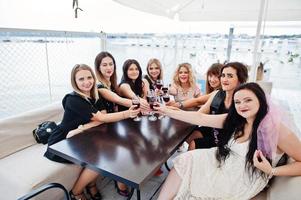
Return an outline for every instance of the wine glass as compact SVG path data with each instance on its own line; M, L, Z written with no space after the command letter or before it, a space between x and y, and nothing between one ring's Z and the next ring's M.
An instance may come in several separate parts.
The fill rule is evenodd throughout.
M166 94L168 93L168 87L167 86L163 86L162 89L163 93Z
M161 79L157 79L159 80L156 80L156 87L158 90L162 90L161 89L163 86L163 81Z
M170 97L168 93L164 93L163 96L163 100L165 103L165 104L170 101ZM163 114L161 115L159 115L158 119L160 119L160 120L166 116Z
M163 101L166 103L170 101L170 97L168 93L164 93L163 97Z
M157 80L156 80L155 84L156 82L156 87L158 91L158 94L157 92L159 99L158 97L160 103L161 102L162 104L162 94L163 80L159 79Z
M136 108L134 109L139 109L140 107L140 101L139 97L135 96L136 97L133 97L132 101L132 105L136 105ZM137 121L141 121L141 117L139 117L139 114L132 120Z
M153 107L156 101L156 96L154 91L153 90L149 90L151 91L148 91L147 96L147 101L149 104L151 109L150 116L147 118L151 121L156 121L157 119L157 118L154 114Z

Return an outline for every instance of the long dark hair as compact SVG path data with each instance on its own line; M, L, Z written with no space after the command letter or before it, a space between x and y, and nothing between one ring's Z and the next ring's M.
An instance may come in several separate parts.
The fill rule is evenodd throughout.
M218 149L216 153L216 158L220 163L224 161L229 155L231 150L227 145L232 136L234 135L234 138L238 138L244 134L244 127L246 123L246 119L239 115L235 109L234 98L235 93L241 90L248 90L254 93L258 99L259 103L259 109L254 120L250 137L249 149L246 156L246 161L245 166L249 171L253 175L256 169L253 165L253 157L254 153L257 148L257 130L260 123L266 115L268 111L268 106L265 94L261 87L256 83L247 83L241 85L235 89L232 99L232 103L229 109L229 112L223 127L224 131L222 134L218 134Z
M125 83L129 84L133 92L137 95L141 97L143 96L143 86L144 84L142 80L142 72L139 62L134 59L129 59L125 61L123 65L123 74L122 79L120 84ZM134 82L133 80L129 78L127 73L129 68L132 64L135 64L137 67L139 71L139 75L137 79Z
M248 79L248 70L247 66L242 63L238 62L230 62L226 64L221 68L221 74L225 68L231 67L235 69L236 71L237 76L240 84L246 83L246 82Z
M103 74L101 72L99 68L102 61L105 57L110 57L112 59L114 66L114 71L111 77L110 76L111 88L112 89L116 91L117 89L117 78L116 67L116 63L114 57L108 52L104 51L102 52L101 52L96 56L94 64L96 76L98 80L102 82L102 80L104 80Z

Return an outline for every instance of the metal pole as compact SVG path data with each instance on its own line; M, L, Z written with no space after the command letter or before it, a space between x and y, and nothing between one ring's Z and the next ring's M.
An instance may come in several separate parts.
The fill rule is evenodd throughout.
M175 35L175 41L174 56L174 67L176 67L178 63L178 37L179 36Z
M227 60L229 63L230 59L232 47L232 43L234 30L234 27L231 26L229 32L228 42L227 53Z
M253 63L251 67L250 76L250 81L256 81L256 79L257 67L259 63L258 54L258 48L260 40L260 35L262 23L263 17L264 16L266 0L261 0L260 10L259 13L257 25L257 28L255 41L253 55Z
M100 43L101 41L100 48L101 46L101 51L106 51L106 46L107 38L107 34L106 33L101 31L100 36L100 41L101 39Z
M52 101L52 95L51 80L50 74L49 61L48 51L47 42L47 37L45 37L45 49L46 61L47 73L48 83L49 95L49 99L51 103Z

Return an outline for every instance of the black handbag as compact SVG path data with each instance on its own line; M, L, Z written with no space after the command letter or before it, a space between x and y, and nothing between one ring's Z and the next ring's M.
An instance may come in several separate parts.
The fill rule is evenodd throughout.
M46 121L40 124L39 124L37 128L33 130L33 135L36 141L39 143L47 144L49 136L53 133L54 130L58 127L56 123L52 121Z

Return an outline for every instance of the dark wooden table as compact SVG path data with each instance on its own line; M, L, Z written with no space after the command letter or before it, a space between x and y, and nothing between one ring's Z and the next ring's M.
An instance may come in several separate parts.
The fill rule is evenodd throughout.
M137 199L140 199L140 188L160 167L177 149L189 135L192 129L192 125L166 117L155 122L149 121L145 115L140 122L136 122L131 119L124 120L119 122L104 124L87 130L80 134L50 146L50 151L64 158L77 164L97 171L102 175L124 183L133 188L137 189Z

